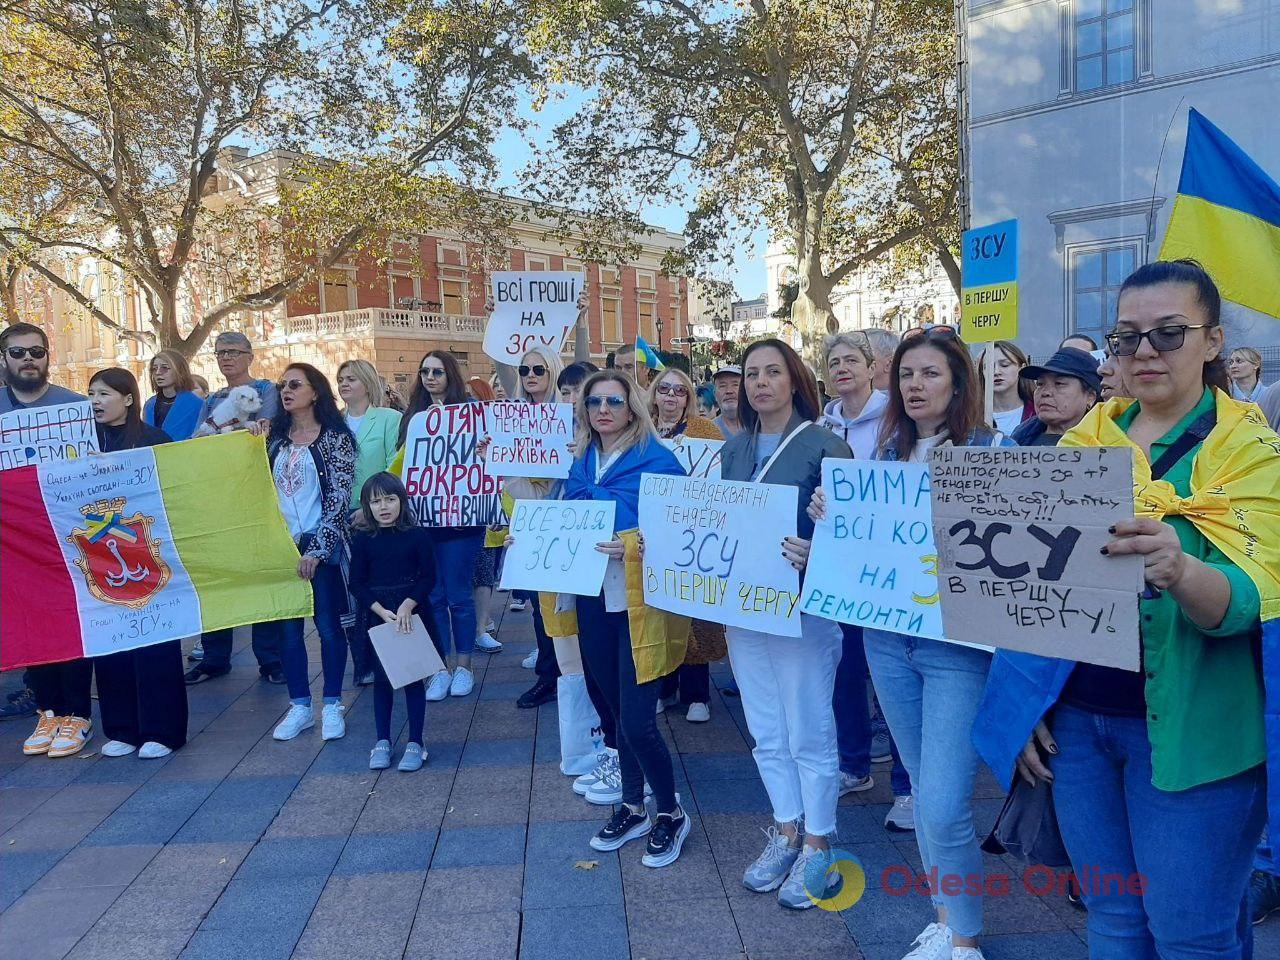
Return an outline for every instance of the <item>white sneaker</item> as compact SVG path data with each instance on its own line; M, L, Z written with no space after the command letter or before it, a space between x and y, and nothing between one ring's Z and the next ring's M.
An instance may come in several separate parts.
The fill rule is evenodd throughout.
M452 676L447 668L434 674L428 684L425 697L427 701L436 702L444 700L449 694Z
M844 796L851 793L863 792L872 789L875 785L873 777L869 774L860 778L853 776L842 771L840 775L839 796Z
M172 753L171 748L157 742L152 741L148 741L141 746L138 751L139 758L144 759L158 759L167 756Z
M892 832L913 832L915 828L913 796L909 795L895 797L893 804L886 816L884 823L886 829Z
M458 667L453 675L449 691L450 695L456 697L464 697L470 694L474 688L474 681L472 671L463 667Z
M291 704L289 710L273 731L273 738L279 741L288 741L293 739L305 730L315 726L313 711L311 705Z
M704 723L710 720L709 704L695 702L690 705L686 714L686 721L693 723Z
M527 602L523 599L513 597L510 602L508 608L510 612L523 612L526 608Z
M965 947L954 947L951 956L951 960L986 960L979 947Z
M953 954L951 929L947 926L936 922L928 925L913 942L913 949L901 959L903 960L952 960Z
M346 728L344 716L345 709L342 703L325 703L322 712L322 740L336 740L345 736Z
M621 803L623 795L620 766L615 763L602 778L588 788L584 796L588 802L597 805L611 805Z
M536 648L521 661L521 666L526 669L533 669L535 668L538 656L538 652Z
M503 644L495 639L489 632L485 632L475 640L475 648L483 652L492 654L503 650Z
M105 757L120 757L129 755L135 752L137 748L133 745L120 741L112 740L102 746L100 753Z
M617 752L607 749L597 755L597 765L591 771L576 778L572 785L573 792L581 796L585 796L589 788L604 778L611 769L617 769L619 765Z

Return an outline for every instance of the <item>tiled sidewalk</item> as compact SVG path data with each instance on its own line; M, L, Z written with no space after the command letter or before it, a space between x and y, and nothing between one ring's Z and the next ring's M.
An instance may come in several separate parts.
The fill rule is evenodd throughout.
M191 741L186 748L163 761L100 758L100 735L84 757L22 759L19 746L32 724L10 720L0 730L0 943L11 960L156 960L421 958L425 960L554 960L579 956L599 960L804 960L810 958L897 960L928 919L924 898L889 895L879 889L879 873L892 864L920 866L912 838L886 833L887 768L874 790L845 799L840 808L841 846L859 857L874 888L842 916L817 909L795 914L740 886L742 868L760 851L769 808L751 759L738 701L716 697L709 725L690 725L674 710L663 724L678 755L677 782L695 825L680 861L657 872L640 865L640 843L610 855L592 852L586 841L608 812L575 796L560 771L555 704L533 711L517 710L513 700L533 679L518 661L533 646L529 614L504 615L502 654L477 658L477 694L428 706L428 766L416 774L366 769L372 739L372 699L365 690L350 698L347 737L323 746L317 728L284 745L269 737L286 701L284 689L260 683L248 646L238 648L232 675L191 690ZM987 956L993 960L1085 957L1080 916L1059 898L1037 898L1019 890L989 902ZM978 804L984 827L999 807L998 792L988 778ZM988 867L1017 873L1011 865L992 859Z

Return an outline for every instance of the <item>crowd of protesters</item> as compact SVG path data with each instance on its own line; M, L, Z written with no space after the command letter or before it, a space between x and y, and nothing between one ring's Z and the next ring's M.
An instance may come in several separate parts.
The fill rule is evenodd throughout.
M833 334L824 345L820 380L786 342L765 338L697 383L678 368L651 371L643 350L621 348L603 370L535 348L518 363L514 401L574 403L575 458L567 480L508 480L508 498L613 501L618 532L596 548L608 556L602 592L577 598L572 618L553 595L513 594L510 610L529 610L538 644L525 661L536 677L517 705L528 709L554 701L560 675L581 671L604 738L594 769L575 778L574 791L614 812L588 843L605 852L644 838L643 864L657 869L675 863L691 831L657 716L679 705L690 724L711 719L710 664L727 656L734 680L721 693L739 697L772 813L759 857L742 867L744 887L804 910L838 891L836 808L840 797L873 787L873 765L888 764L893 797L885 828L915 834L925 875L967 881L931 884L932 911L903 960L981 960L984 867L973 807L975 779L984 762L1004 785L1051 785L1056 824L1076 877L1141 876L1143 893L1079 884L1092 957L1238 958L1250 955L1250 925L1280 908L1280 876L1265 839L1265 761L1280 761L1280 744L1266 742L1259 621L1280 577L1237 567L1198 523L1194 509L1117 524L1104 554L1142 556L1148 585L1140 601L1143 670L1132 672L853 627L801 613L800 637L694 622L685 663L664 677L643 676L631 654L636 595L626 587L624 558L644 549L637 513L641 474L683 474L662 438L722 439L722 478L797 488L797 535L775 546L798 571L806 567L814 524L825 516L820 467L827 457L927 462L934 447L1131 443L1172 503L1190 502L1208 483L1238 487L1259 469L1272 478L1255 509L1280 516L1280 443L1256 414L1280 421L1280 384L1263 385L1261 354L1245 346L1225 352L1219 291L1195 262L1146 264L1125 280L1105 346L1075 335L1037 364L1015 343L997 340L976 363L953 327ZM370 362L352 358L336 370L336 386L313 365L291 362L276 382L252 377L253 346L241 332L220 333L213 348L225 385L210 394L176 351L161 351L149 363L150 400L126 369L99 370L87 388L103 453L188 439L234 387L253 387L262 408L246 429L264 435L280 510L300 553L296 575L311 582L322 670L321 737L345 736L343 683L350 652L353 682L372 686L376 734L369 768L391 765L393 688L366 631L381 622L407 632L419 616L446 666L434 675L403 687L410 725L398 769L413 772L427 761L426 703L474 692L473 656L500 652L491 615L505 530L420 526L398 475L410 418L434 404L488 403L506 394L500 380L468 379L448 349L425 354L404 409ZM163 757L186 742L186 686L214 680L230 671L230 630L205 633L184 676L180 641L30 669L4 715L38 718L24 753L73 756L94 736L90 689L96 675L105 756ZM255 624L251 644L263 680L288 686L288 705L273 736L289 741L315 725L302 620ZM86 399L48 381L48 339L38 327L17 323L0 335L7 373L0 412ZM1272 452L1231 460L1238 448L1261 437Z

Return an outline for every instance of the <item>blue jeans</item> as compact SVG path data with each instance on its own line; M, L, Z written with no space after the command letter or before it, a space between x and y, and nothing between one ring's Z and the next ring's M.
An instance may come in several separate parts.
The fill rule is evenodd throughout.
M346 636L341 624L341 616L346 607L346 589L339 566L322 562L317 568L311 582L314 599L314 620L320 640L323 677L323 695L325 703L340 703L347 655ZM267 629L278 636L282 666L291 701L296 704L311 705L308 656L304 640L304 619L296 618L258 625L257 629Z
M1163 791L1152 786L1151 749L1145 718L1105 716L1059 704L1048 721L1059 752L1049 760L1054 776L1054 799L1061 832L1087 906L1090 956L1095 960L1237 960L1243 956L1239 920L1257 842L1265 821L1265 778L1263 765L1232 777L1180 791ZM1144 888L1141 895L1107 880L1108 875L1140 878Z
M1254 869L1274 874L1280 875L1280 862L1277 858L1275 851L1271 845L1267 834L1264 830L1262 839L1257 848L1254 864Z
M867 629L864 634L866 656L879 701L910 777L915 803L916 838L926 875L936 870L940 886L932 891L934 906L946 908L949 927L958 935L972 937L981 934L983 923L983 898L980 892L985 882L983 861L973 822L972 798L979 757L969 736L984 690L992 655L984 651L951 643Z
M470 655L474 648L476 633L476 614L473 591L474 567L484 540L484 528L477 528L461 534L453 533L447 536L435 535L433 541L437 580L429 596L437 630L436 645L442 659L446 659L451 649L457 655Z
M871 722L866 683L867 667L862 627L842 623L842 657L836 673L833 703L841 772L857 778L868 777L871 767L871 743L875 731ZM911 795L911 783L895 743L890 734L892 792L895 797Z

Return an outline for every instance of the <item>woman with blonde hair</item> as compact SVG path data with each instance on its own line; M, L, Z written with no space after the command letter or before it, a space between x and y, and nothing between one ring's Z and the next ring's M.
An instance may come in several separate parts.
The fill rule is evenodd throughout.
M994 414L991 426L1008 436L1022 422L1034 415L1034 404L1030 387L1018 372L1030 363L1026 353L1012 341L998 339L995 343L993 387L993 400ZM977 363L979 394L980 398L985 390L986 358L984 350Z
M144 419L147 424L162 429L174 442L190 438L197 426L204 401L195 392L195 385L186 359L175 350L164 349L151 359L149 366L150 380L154 395L145 402Z
M1257 403L1265 390L1261 380L1261 372L1263 363L1261 355L1257 350L1251 347L1239 347L1230 351L1226 365L1228 374L1231 380L1231 393L1234 399Z

